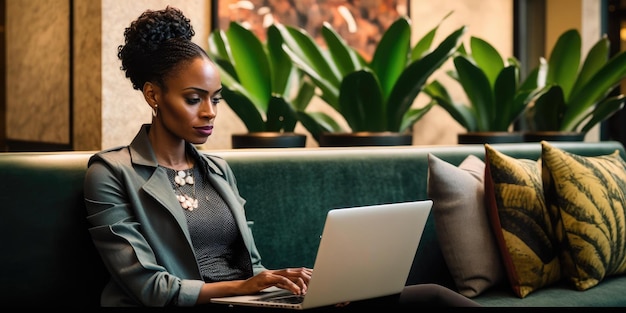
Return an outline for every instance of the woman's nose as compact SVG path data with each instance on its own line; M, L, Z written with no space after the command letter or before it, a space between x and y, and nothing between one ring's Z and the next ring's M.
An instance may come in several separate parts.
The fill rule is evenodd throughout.
M210 102L212 101L205 101L201 107L200 111L200 115L203 117L213 118L216 116L217 112L217 107Z

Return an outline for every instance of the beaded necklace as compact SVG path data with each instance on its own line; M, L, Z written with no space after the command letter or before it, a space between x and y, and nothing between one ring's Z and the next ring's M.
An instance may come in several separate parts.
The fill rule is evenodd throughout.
M182 171L184 170L177 171L174 179L175 183L175 187L177 192L176 196L182 208L191 211L198 207L198 200L196 197L196 193L193 175L192 172L193 168L188 170ZM192 189L192 195L187 194L180 189L184 186L189 185L193 186Z
M194 181L193 172L194 167L192 166L185 170L174 171L174 190L177 198L182 208L189 211L193 211L194 209L198 208L198 200L196 196L195 179ZM192 187L191 195L183 191L181 187L185 186L188 185Z

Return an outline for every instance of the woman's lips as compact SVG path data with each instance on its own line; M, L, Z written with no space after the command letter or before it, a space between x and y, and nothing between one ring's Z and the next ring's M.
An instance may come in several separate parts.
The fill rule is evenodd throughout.
M212 134L213 126L205 126L203 127L195 127L196 131L203 136L209 136Z

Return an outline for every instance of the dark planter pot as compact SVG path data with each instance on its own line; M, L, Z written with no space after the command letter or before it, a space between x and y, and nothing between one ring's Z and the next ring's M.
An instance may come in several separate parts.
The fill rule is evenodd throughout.
M584 141L585 133L577 132L570 132L548 131L540 131L536 132L528 132L524 133L524 142L539 142L543 140L548 141Z
M482 144L517 143L523 142L524 138L523 133L519 132L468 132L466 133L462 133L457 135L457 139L459 144Z
M355 133L324 133L320 135L319 142L319 147L344 147L367 146L399 146L412 145L412 141L413 137L412 134L397 133L391 132L359 132Z
M232 134L231 139L233 149L248 148L303 148L306 144L306 135L289 132L285 133L279 132L251 132L253 133L239 134Z

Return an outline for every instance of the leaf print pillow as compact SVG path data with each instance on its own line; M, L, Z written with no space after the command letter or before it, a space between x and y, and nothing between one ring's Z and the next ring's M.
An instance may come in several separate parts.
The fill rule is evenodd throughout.
M560 243L560 256L563 273L575 286L579 290L585 290L597 285L607 276L626 273L626 225L625 216L626 194L626 164L617 150L612 154L593 157L585 157L573 154L551 146L548 142L542 140L543 182L546 200L555 228L557 239Z

